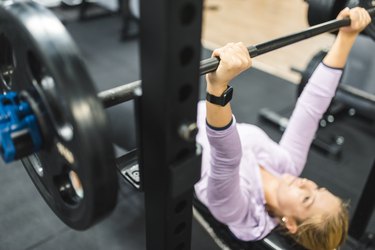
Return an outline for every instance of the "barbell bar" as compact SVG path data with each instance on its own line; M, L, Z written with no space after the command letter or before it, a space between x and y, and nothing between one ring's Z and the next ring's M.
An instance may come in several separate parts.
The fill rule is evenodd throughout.
M333 20L322 23L311 27L303 31L298 32L275 39L267 42L256 45L251 46L247 47L251 58L253 58L266 53L298 42L327 32L332 32L337 30L342 27L348 26L351 24L351 20L348 18L340 20ZM219 58L214 57L201 61L201 65L200 69L201 75L214 71L215 71L218 66L220 61ZM366 9L372 17L375 16L375 8Z
M307 39L327 32L332 32L337 30L342 27L349 26L351 22L349 18L339 20L331 20L311 27L305 30L288 35L262 43L247 47L251 58L256 57L275 50ZM127 84L108 90L99 93L98 97L102 100L103 104L106 108L134 99L136 97L141 95L141 81L137 81ZM215 57L205 59L200 62L200 75L204 75L211 72L215 71L220 63L220 59ZM367 10L371 16L375 16L375 8L371 8Z
M80 230L88 228L110 213L116 204L118 187L116 170L113 148L108 133L108 120L103 109L131 100L142 95L141 81L135 82L97 93L93 83L76 46L63 25L49 10L34 2L18 2L8 1L0 4L0 78L3 93L0 102L2 115L0 120L2 157L6 148L11 145L9 161L20 157L25 168L44 199L58 217L70 227ZM290 35L248 48L251 58L322 33L331 31L350 24L350 20L333 20ZM201 61L200 75L215 71L220 62L217 57ZM185 128L178 132L184 139L189 139ZM21 152L17 157L17 150L21 148Z

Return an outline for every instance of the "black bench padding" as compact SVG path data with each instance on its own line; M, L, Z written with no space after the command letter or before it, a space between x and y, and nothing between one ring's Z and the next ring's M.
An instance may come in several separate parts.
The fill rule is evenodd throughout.
M254 249L259 250L307 250L299 245L291 238L283 234L281 229L279 228L274 229L268 236L261 240L257 241L243 241L237 238L233 234L228 227L224 224L216 220L205 205L198 200L197 197L194 197L193 204L196 209L200 214L212 228L218 238L222 240L230 249L237 250L237 249L250 250Z

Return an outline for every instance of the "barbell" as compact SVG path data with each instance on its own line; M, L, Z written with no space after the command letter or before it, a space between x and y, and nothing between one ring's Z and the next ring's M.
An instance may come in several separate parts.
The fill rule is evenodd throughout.
M87 229L110 213L116 205L118 187L113 148L108 133L108 122L104 109L142 96L141 80L98 93L96 93L93 82L75 44L65 28L52 12L34 2L20 2L6 1L0 5L0 77L2 94L0 98L0 153L6 163L20 159L41 195L57 216L66 224L72 228L79 230ZM274 50L323 33L333 31L350 24L350 19L327 21L302 31L247 48L252 58ZM209 58L200 62L200 75L216 70L220 62L219 58ZM176 131L185 140L193 139L196 126L186 126ZM368 11L374 16L374 8Z

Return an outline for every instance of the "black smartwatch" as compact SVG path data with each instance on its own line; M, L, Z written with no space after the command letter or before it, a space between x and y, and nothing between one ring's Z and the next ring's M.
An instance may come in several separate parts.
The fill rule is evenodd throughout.
M228 85L226 90L225 90L221 96L215 96L207 92L206 96L206 100L211 103L214 104L221 106L225 106L229 101L231 101L233 94L233 89L232 87Z

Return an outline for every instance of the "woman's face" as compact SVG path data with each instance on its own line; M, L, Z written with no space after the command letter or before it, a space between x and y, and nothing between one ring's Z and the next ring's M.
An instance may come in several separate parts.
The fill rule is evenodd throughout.
M283 216L291 216L301 221L314 215L326 213L337 213L340 209L340 200L326 189L318 187L316 183L310 180L293 176L285 173L281 178L277 192L277 198L280 210Z

